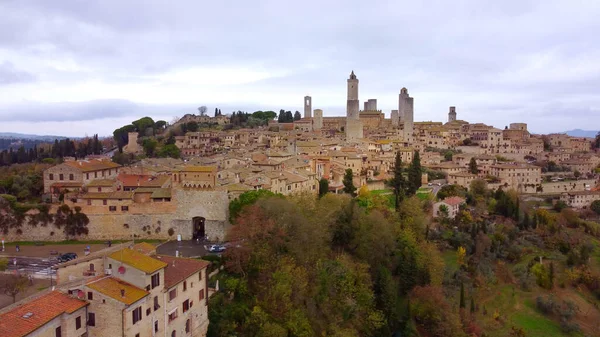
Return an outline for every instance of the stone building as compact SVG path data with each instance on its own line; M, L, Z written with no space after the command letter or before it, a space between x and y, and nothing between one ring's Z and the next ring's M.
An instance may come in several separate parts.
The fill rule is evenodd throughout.
M517 192L524 190L528 186L535 188L541 184L541 168L538 166L530 165L522 163L516 163L512 164L496 164L490 166L490 175L496 177L500 180L501 185L511 189L515 189Z
M465 199L456 196L450 197L438 202L433 205L433 217L441 217L441 212L440 207L445 206L448 212L447 216L451 219L454 219L458 213L460 209L460 205L465 203Z
M352 141L363 138L363 126L360 120L359 111L359 104L360 102L358 96L359 92L358 89L359 81L353 71L352 71L348 80L347 81L347 103L346 126L345 128L346 138L347 141Z
M39 336L58 337L79 337L88 335L87 315L86 314L89 303L80 298L57 291L51 291L39 296L35 296L26 300L0 310L0 336L5 337Z
M79 190L94 180L99 179L109 179L117 176L120 165L113 162L109 159L94 159L90 160L78 160L66 161L63 163L49 168L43 171L44 189L44 193L50 193L57 195L65 191L72 191Z
M128 153L133 153L133 154L141 152L142 150L137 141L138 141L138 132L129 132L128 135L128 143L123 148L123 152Z
M313 129L317 131L322 129L323 127L323 111L320 109L315 109L314 112L314 116L313 121L314 121L313 125Z
M448 123L450 123L456 121L457 117L456 108L454 106L450 106L452 107L449 107L448 119Z
M600 200L600 191L576 191L574 192L566 192L561 194L560 199L561 201L565 202L568 206L576 208L586 208L590 206L592 202L597 201L595 200Z
M304 99L304 118L307 119L308 119L312 118L311 112L312 114L312 100L311 96L305 96Z
M406 88L402 88L399 97L399 113L400 119L403 123L403 140L408 143L413 143L413 134L414 112L414 98L410 97Z
M398 127L399 125L399 110L392 110L391 113L391 123L392 127Z

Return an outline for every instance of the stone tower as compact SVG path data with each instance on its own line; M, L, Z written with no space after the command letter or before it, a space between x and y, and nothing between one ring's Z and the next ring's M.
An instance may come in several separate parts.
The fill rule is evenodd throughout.
M414 102L413 98L409 96L407 88L402 88L399 95L399 114L401 119L404 123L403 136L405 142L412 143L413 141L413 134L414 112Z
M141 151L141 149L137 142L138 136L138 132L129 132L128 135L128 141L127 145L124 146L123 151L126 153L136 153Z
M352 140L356 139L363 138L363 131L362 124L359 118L359 110L358 87L359 81L353 71L352 71L347 82L347 107L346 126L345 130L346 136L346 140Z
M450 106L449 109L448 118L448 122L451 122L456 121L457 116L456 109L454 106Z
M399 111L397 110L392 110L391 113L391 123L393 127L398 127L399 125Z
M322 129L323 125L323 111L320 109L315 109L314 111L313 126L313 130L317 131L318 130Z
M311 96L305 96L304 99L304 118L310 118L312 117L311 112L312 114L312 100Z

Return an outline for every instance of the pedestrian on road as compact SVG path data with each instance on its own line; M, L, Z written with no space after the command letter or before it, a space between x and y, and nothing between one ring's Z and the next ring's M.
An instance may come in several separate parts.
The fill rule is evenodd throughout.
M17 262L17 258L15 257L13 260L13 265L16 266Z
M16 251L19 252L20 250L20 246L18 245L16 245Z

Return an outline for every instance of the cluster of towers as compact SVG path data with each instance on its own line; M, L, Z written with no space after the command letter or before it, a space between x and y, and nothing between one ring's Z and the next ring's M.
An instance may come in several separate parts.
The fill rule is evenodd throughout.
M360 104L358 92L359 81L353 70L347 80L347 100L346 121L344 129L346 136L346 140L351 141L363 138L363 124L360 119ZM403 124L403 129L402 134L405 143L412 143L414 139L413 135L414 125L414 98L410 97L406 88L401 88L398 101L398 110L391 110L391 125L396 128ZM313 130L320 130L323 126L323 111L315 108L313 117L312 102L311 96L304 96L304 119L312 119ZM370 99L364 103L364 111L377 111L377 99ZM452 122L456 120L456 108L452 106L449 111L448 118L448 122Z

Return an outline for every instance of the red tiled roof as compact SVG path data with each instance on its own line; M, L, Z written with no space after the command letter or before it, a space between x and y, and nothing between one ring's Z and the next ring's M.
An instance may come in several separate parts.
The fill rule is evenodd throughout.
M43 296L25 303L4 314L0 314L0 336L5 337L18 337L25 336L29 334L63 313L72 313L90 304L57 291L53 291Z
M116 168L120 167L121 165L115 163L109 160L103 160L93 159L90 160L66 161L64 164L81 170L83 172L89 172L107 169Z
M130 174L120 173L117 178L118 181L122 183L123 186L128 187L137 186L141 186L142 182L149 181L150 177L150 175L134 175Z
M196 273L197 273L203 269L207 268L210 263L208 261L184 258L178 258L169 256L162 255L154 257L168 264L165 270L165 274L164 278L165 282L165 288L169 288L181 282Z
M453 196L453 197L446 198L442 201L445 203L453 206L458 205L459 205L465 202L465 199L461 198L457 196Z

